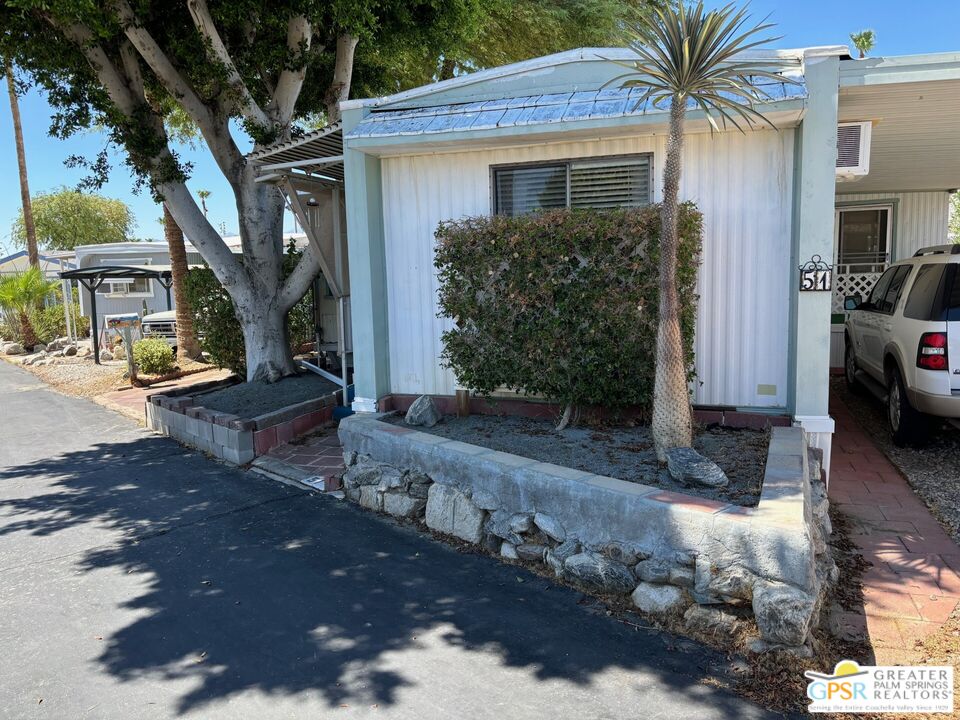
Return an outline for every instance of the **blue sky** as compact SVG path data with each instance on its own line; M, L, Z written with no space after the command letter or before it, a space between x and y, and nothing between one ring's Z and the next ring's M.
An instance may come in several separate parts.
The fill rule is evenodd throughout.
M775 47L797 47L846 43L850 32L869 27L876 31L879 40L874 55L899 55L960 50L957 29L960 25L960 2L904 2L849 0L794 0L790 3L754 0L750 11L758 18L770 13L783 38L775 43ZM21 101L31 193L51 190L63 185L74 186L83 176L83 170L65 168L64 159L75 154L93 156L105 146L105 138L93 132L63 142L47 137L51 110L39 92L31 91ZM20 202L11 119L4 87L0 103L0 165L3 169L0 197L0 252L11 248L10 228L19 210ZM208 203L211 222L218 228L224 226L229 233L237 231L236 211L229 187L205 151L182 148L183 155L195 165L190 185L193 190L206 189L212 193ZM162 213L146 192L136 196L133 191L133 180L123 165L122 156L115 156L110 180L101 193L122 199L132 207L136 220L135 237L160 239L162 231L158 221ZM238 138L245 150L249 146L245 139Z

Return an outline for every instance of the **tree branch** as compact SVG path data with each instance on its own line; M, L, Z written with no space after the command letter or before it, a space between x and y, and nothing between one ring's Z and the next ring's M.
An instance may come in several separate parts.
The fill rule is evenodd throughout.
M237 69L217 30L205 0L188 0L187 5L192 18L198 31L208 43L208 48L212 55L212 59L222 64L227 71L228 83L240 98L239 113L255 124L266 130L272 127L270 119L253 98Z
M325 100L328 122L332 124L340 119L339 103L349 97L350 86L351 82L355 49L358 42L358 37L348 34L341 34L337 39L336 57L333 80L326 94Z
M102 47L94 43L92 33L87 27L77 24L61 25L49 15L44 15L45 19L56 29L62 32L65 37L78 47L91 66L112 101L122 113L130 117L134 115L141 102L133 93L127 80Z
M307 56L311 45L312 27L306 16L294 16L289 19L286 40L289 57L279 77L274 95L278 122L281 127L286 127L292 119L296 103L303 85L306 74Z
M320 260L319 251L310 242L296 266L284 283L278 301L280 307L284 312L288 312L305 294L320 271Z
M219 281L227 288L249 283L237 258L206 218L184 183L166 183L159 188L165 203L179 226L192 244L207 262Z

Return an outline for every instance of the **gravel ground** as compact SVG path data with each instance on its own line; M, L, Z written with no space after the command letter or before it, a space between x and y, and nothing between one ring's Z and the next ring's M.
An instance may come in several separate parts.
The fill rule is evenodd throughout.
M633 482L658 486L666 489L745 506L755 506L758 502L769 441L769 432L712 428L698 432L693 446L702 454L716 462L728 476L730 483L726 488L691 487L675 481L657 462L649 430L647 426L590 428L570 427L558 434L550 421L508 416L473 415L463 419L451 415L432 428L418 428L426 432L538 460ZM386 417L388 422L403 423L402 415Z
M23 369L36 375L44 382L64 393L79 397L92 397L130 385L123 377L126 367L126 361L110 361L97 366L91 358L80 358L73 357L58 359L57 364L41 366L22 366Z
M868 393L862 396L849 393L842 378L833 378L831 382L831 392L846 404L875 443L900 470L954 540L960 543L960 430L935 420L931 425L932 429L929 443L919 448L899 448L892 443L886 421L884 405Z
M297 376L285 378L273 384L258 382L246 382L204 394L198 403L208 409L237 415L241 417L251 418L298 403L317 398L337 390L338 386L326 379L313 373L306 372Z

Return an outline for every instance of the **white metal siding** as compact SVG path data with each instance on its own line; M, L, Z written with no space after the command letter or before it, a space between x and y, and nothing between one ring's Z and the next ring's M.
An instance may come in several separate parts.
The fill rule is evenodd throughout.
M793 130L686 136L681 198L693 200L704 214L704 251L699 283L700 302L696 346L699 382L694 395L698 404L781 407L786 405L793 148ZM437 280L433 263L434 233L440 221L490 213L490 166L495 164L653 152L657 200L660 194L666 139L663 135L536 145L489 150L384 158L382 167L389 314L391 390L397 393L453 394L455 383L452 372L440 366L441 332L449 326L449 320L437 317ZM775 386L774 394L758 394L758 385Z
M898 200L896 216L895 236L892 260L896 260L911 257L919 248L948 242L949 195L945 192L906 192L904 193L880 193L836 195L836 203L839 207L845 203L874 202L881 204L885 201Z

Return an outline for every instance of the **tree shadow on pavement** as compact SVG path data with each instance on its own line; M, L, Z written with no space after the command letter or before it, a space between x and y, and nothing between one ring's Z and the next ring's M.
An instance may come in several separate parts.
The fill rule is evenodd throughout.
M725 662L721 655L692 642L616 622L577 592L483 556L459 552L418 532L338 502L208 461L164 438L146 437L129 442L109 443L20 466L0 469L0 568L69 552L78 532L93 532L70 560L74 571L96 574L95 584L128 574L137 579L136 590L104 592L104 599L117 597L126 625L105 637L100 666L120 681L190 679L195 682L178 698L180 714L253 690L275 697L309 693L330 707L397 704L401 690L425 683L427 673L437 678L437 694L470 684L501 683L527 675L533 685L553 680L559 698L571 687L590 688L603 676L623 694L611 704L639 711L638 700L654 698L652 686L683 700L699 717L766 716L763 711L701 680ZM486 687L475 696L510 695L510 687ZM512 690L519 708L526 700L520 685ZM598 696L597 716L610 714ZM464 664L456 678L451 663Z

